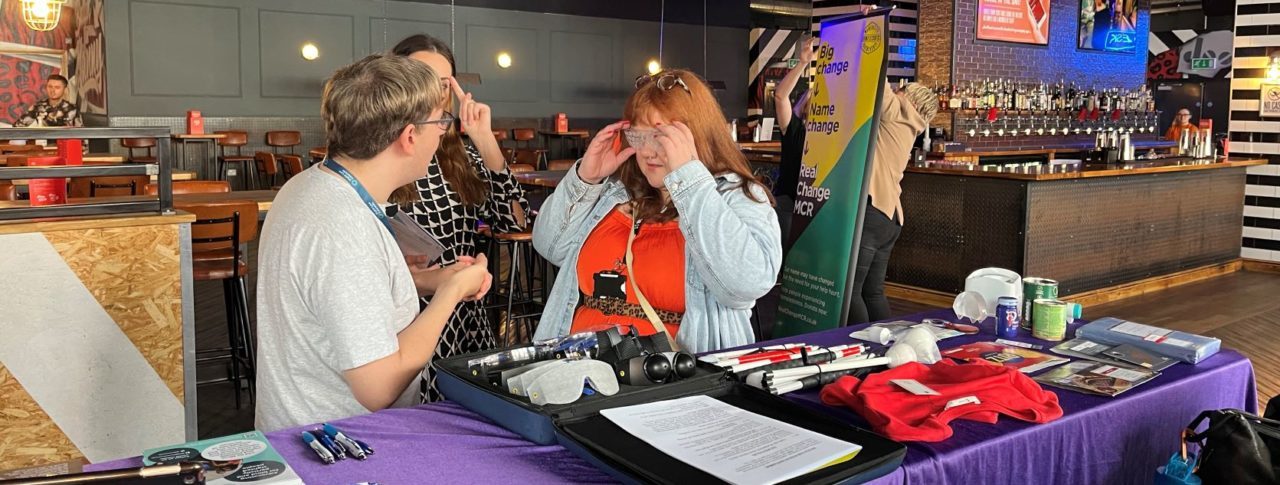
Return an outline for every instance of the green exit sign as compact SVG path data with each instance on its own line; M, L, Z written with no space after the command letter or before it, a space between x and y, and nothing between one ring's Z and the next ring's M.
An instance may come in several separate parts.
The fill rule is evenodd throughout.
M1192 70L1207 70L1216 69L1216 59L1211 57L1204 58L1192 58Z
M799 59L791 58L793 59L788 59L787 64L788 69L791 69L796 67L799 63Z

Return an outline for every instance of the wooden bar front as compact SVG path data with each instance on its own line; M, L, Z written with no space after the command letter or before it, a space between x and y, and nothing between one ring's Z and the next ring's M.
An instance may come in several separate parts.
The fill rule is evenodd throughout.
M1229 163L1156 165L1123 169L1087 169L1070 174L1018 174L942 169L908 169L902 182L906 221L890 261L887 278L892 283L952 294L963 291L965 277L975 269L994 266L1010 269L1027 276L1058 279L1062 296L1115 286L1236 259L1240 251L1246 166L1266 163L1260 160L1233 160Z

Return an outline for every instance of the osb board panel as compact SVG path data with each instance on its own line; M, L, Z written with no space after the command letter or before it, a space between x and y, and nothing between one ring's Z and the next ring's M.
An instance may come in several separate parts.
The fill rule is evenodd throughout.
M76 459L84 457L76 447L5 367L0 364L0 431L0 469L22 468Z
M184 397L183 364L181 267L178 225L168 224L150 226L46 232L45 236L102 307L120 327L180 402Z
M195 221L195 216L185 212L178 211L170 215L162 215L150 214L146 215L132 214L103 216L70 217L35 219L27 219L11 221L0 221L0 234L10 234L90 229L95 228L108 228L186 223ZM0 201L0 209L9 206L21 207L29 205L26 201L16 202Z

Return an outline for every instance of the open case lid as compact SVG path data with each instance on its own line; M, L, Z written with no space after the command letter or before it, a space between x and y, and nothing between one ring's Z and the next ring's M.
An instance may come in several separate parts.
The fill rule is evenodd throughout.
M720 386L705 394L730 405L811 431L862 446L855 458L782 482L789 484L814 483L861 483L884 475L899 467L905 456L906 446L889 439L810 410L778 397L748 386L733 383L727 386ZM621 428L598 413L556 421L555 426L564 439L562 444L593 462L623 480L633 480L644 483L676 484L695 483L725 483L721 479L694 467L652 446Z
M628 433L600 414L601 410L697 395L707 395L743 409L825 435L863 446L862 450L851 460L798 477L784 483L860 483L889 473L901 464L907 450L901 444L735 381L722 369L699 361L696 376L662 385L642 386L621 385L618 394L585 396L572 404L536 406L524 397L511 395L492 385L482 376L472 376L466 362L491 352L485 352L438 360L432 364L440 374L436 380L447 397L540 445L557 442L623 481L662 483L724 483L717 478L672 457Z

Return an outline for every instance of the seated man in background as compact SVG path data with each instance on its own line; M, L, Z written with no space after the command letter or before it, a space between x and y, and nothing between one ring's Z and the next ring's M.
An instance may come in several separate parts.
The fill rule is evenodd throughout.
M64 126L83 126L82 120L77 107L65 99L68 80L61 75L53 74L47 80L44 88L47 98L32 105L22 117L12 125L16 127L43 126L59 127Z

